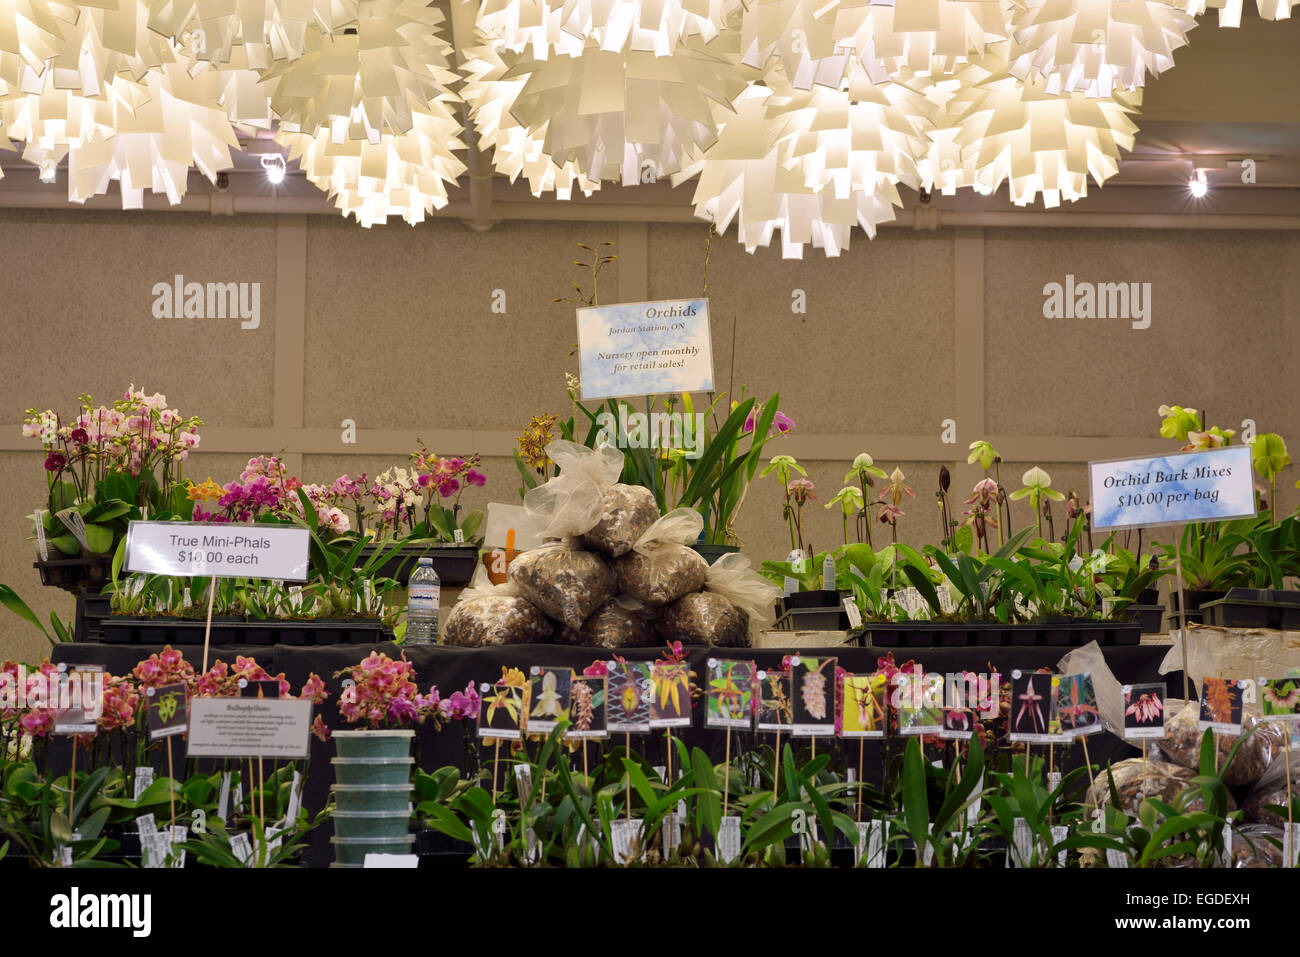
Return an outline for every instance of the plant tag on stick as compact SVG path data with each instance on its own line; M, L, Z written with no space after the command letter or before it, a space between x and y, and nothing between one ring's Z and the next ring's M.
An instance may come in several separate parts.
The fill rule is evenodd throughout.
M1069 834L1069 828L1065 825L1051 825L1051 838L1054 845L1066 840ZM1063 850L1058 853L1058 866L1062 867L1066 866L1068 851Z
M48 561L48 544L44 527L43 516L45 509L37 508L34 513L36 538L38 554L41 561Z
M154 778L154 769L151 767L143 766L137 768L134 775L133 786L133 800L138 801L142 794L153 784Z
M633 860L632 845L635 837L640 830L642 822L639 818L628 819L624 818L611 822L611 842L615 862L619 864L626 864Z
M676 810L665 814L661 826L661 831L664 857L669 857L680 848L682 841L682 833L683 829L680 815Z
M253 856L253 850L250 836L246 833L239 833L231 837L230 846L232 854L245 866L249 866Z
M736 816L726 816L721 819L717 836L717 843L718 859L726 863L730 863L739 857L743 844L741 828L741 819Z
M885 842L887 835L886 822L878 820L857 822L858 841L855 846L855 865L860 865L864 854L867 860L866 867L871 868L885 868Z
M1283 852L1284 866L1293 868L1297 867L1297 851L1300 847L1300 823L1293 823L1284 828Z
M1024 819L1017 817L1013 823L1012 843L1008 849L1007 867L1021 868L1029 866L1033 851L1033 835Z
M221 776L217 816L223 823L227 820L231 789L231 772L223 772Z
M863 622L860 611L854 598L850 596L843 599L843 605L851 628L856 629L862 627Z

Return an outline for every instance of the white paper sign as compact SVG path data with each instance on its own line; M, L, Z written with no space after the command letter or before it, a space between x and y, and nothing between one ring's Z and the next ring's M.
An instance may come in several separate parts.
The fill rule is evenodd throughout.
M363 868L418 868L418 856L413 854L366 853L364 860Z
M302 581L307 579L309 564L308 552L309 530L298 526L259 524L223 524L131 521L127 528L125 567L127 571L176 576L248 577Z
M262 757L280 759L308 758L312 704L310 700L234 698L196 698L191 701L188 746L188 757Z
M577 322L582 400L589 400L683 392L708 392L715 389L707 299L616 304L577 309Z
M741 827L741 818L734 816L721 817L716 844L719 860L729 864L740 855L743 844L743 839Z
M639 818L628 819L624 818L611 822L611 842L615 862L619 864L627 864L632 858L632 846L633 838L640 832L642 822Z
M1256 514L1251 449L1245 444L1198 452L1178 453L1149 458L1115 460L1089 463L1092 511L1092 528L1096 529L1159 525L1250 517Z

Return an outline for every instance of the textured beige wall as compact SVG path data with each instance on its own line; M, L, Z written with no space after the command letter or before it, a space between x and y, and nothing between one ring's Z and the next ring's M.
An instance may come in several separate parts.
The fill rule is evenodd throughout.
M106 399L131 382L164 392L182 411L206 418L212 442L188 464L188 476L229 481L249 455L287 447L306 482L405 464L401 449L418 434L443 454L474 452L470 431L512 436L538 411L568 413L562 373L576 370L572 305L550 303L582 275L572 264L578 242L624 239L624 259L601 275L601 299L695 297L702 287L704 226L508 223L482 235L448 222L364 230L335 218L307 218L305 274L292 264L286 221L165 214L0 212L6 252L0 287L6 343L0 397L0 527L10 547L0 550L0 575L41 612L69 612L67 595L38 587L23 516L43 495L40 456L16 434L23 410L31 404L69 410L79 390ZM1300 306L1300 238L1276 232L1009 230L963 233L984 275L959 265L957 233L886 230L833 261L810 249L804 261L784 261L775 250L747 256L730 234L713 239L708 272L717 381L723 389L732 376L732 323L737 327L733 382L763 396L778 389L798 432L776 443L803 457L819 497L806 512L807 537L820 549L841 539L839 513L822 507L840 487L851 454L868 450L887 471L900 464L917 496L905 504L899 532L913 545L937 540L936 473L945 460L953 472L953 501L961 503L979 471L963 462L966 444L985 433L1024 449L1056 449L1045 465L1058 489L1087 488L1083 467L1053 437L1134 440L1162 449L1155 408L1164 401L1207 407L1214 422L1238 427L1243 416L1300 444L1297 310ZM261 281L262 329L151 318L152 284L178 272L198 281ZM1152 281L1155 312L1150 330L1136 331L1098 320L1044 320L1042 286L1068 273L1083 281ZM752 558L783 557L789 546L774 480L755 484L737 526ZM465 506L518 501L514 464L494 445L484 463L489 486L465 493ZM304 339L275 343L277 285L305 290ZM0 656L36 657L44 647L35 629L0 613ZM956 314L983 327L984 360L985 380L971 379L972 354L957 350ZM304 421L276 421L276 407L293 410L294 386L275 378L302 366ZM338 436L343 418L356 420L361 441L346 447ZM1002 480L1013 489L1030 462L1007 462ZM940 421L957 419L958 444L939 443ZM790 311L795 289L806 292L807 314ZM495 289L506 291L505 315L490 310ZM374 430L390 432L386 448L366 444ZM1016 503L1015 523L1029 522L1028 506ZM239 427L277 430L256 437L262 448ZM984 395L984 422L970 404Z

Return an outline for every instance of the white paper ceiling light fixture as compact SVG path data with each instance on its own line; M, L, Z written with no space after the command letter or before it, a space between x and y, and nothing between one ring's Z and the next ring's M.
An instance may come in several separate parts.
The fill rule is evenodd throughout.
M414 226L448 202L447 184L456 180L467 168L451 151L465 149L458 136L461 124L445 109L435 110L413 105L411 129L401 134L382 133L375 141L333 136L328 128L318 128L314 135L282 132L275 138L289 147L289 157L298 161L309 181L327 193L345 216L353 215L364 228L386 222L389 217L399 217Z
M279 116L282 129L314 136L318 129L334 127L336 138L344 128L348 137L371 139L382 133L403 134L414 128L414 114L420 109L437 113L460 101L451 89L458 79L450 64L451 47L441 36L442 13L418 0L360 0L355 23L332 34L309 30L305 50L299 58L278 64L264 74L274 112Z
M295 59L303 54L310 31L332 32L357 17L357 0L149 0L149 27L180 42L188 39L194 58L224 67L238 66L261 71L268 70L276 63Z
M521 57L511 64L506 78L521 77L525 81L514 102L513 116L543 141L543 150L559 165L573 163L580 174L594 180L618 180L628 186L665 177L679 170L687 151L708 146L717 136L716 107L728 113L730 101L746 87L746 77L736 60L737 36L728 32L708 44L696 39L682 40L671 58L641 51L613 52L600 50L593 39L579 56L552 56L544 60Z
M45 72L41 90L8 98L0 106L8 135L24 142L23 158L41 167L68 159L68 200L79 203L106 192L113 181L119 181L123 209L142 209L144 190L164 194L172 205L182 202L191 165L211 179L232 166L231 148L239 145L228 115L215 101L215 87L211 74L192 76L179 61L146 72L139 83L118 76L95 98L56 86L53 70Z
M461 68L465 81L460 92L468 107L482 149L491 153L494 169L514 181L522 175L535 197L552 191L560 200L570 199L575 183L583 193L589 195L600 187L600 183L583 175L572 161L558 166L544 150L546 124L536 131L531 131L518 121L512 113L515 101L525 82L523 78L503 79L508 69L499 53L490 45L480 45L467 51Z
M577 57L592 39L598 49L608 52L642 51L664 56L673 54L682 39L693 38L709 42L723 30L731 14L742 7L742 0L482 0L476 20L479 29L499 47L543 60L553 53Z
M97 0L76 5L76 24L63 28L61 38L55 42L56 52L45 62L46 69L56 71L60 87L81 89L85 95L99 95L99 90L121 76L141 84L147 71L176 61L176 53L172 40L148 28L148 7L140 0Z
M841 0L835 11L834 37L838 48L850 50L858 59L874 82L885 82L905 69L918 73L932 71L942 75L949 74L971 59L981 56L989 45L1009 38L1012 0L896 0L890 3L874 2L870 0Z
M749 0L740 18L742 62L755 69L766 70L774 57L793 87L807 90L815 81L834 88L844 73L847 52L836 49L835 16L840 0Z
M751 85L734 103L735 115L724 120L717 143L692 157L692 161L674 180L675 185L694 175L699 175L693 200L698 218L712 219L723 232L735 220L739 240L749 252L767 246L779 232L783 258L801 258L804 245L811 244L833 257L848 247L855 226L874 238L878 224L892 221L901 202L897 187L900 182L917 188L921 179L915 156L925 145L926 112L921 96L896 84L872 85L860 68L854 68L840 90L820 87L800 92L769 73L770 86Z
M1209 9L1218 10L1218 26L1222 28L1239 28L1243 11L1243 0L1185 0L1184 7L1187 13L1194 17L1199 17ZM1291 8L1300 4L1300 0L1256 0L1256 7L1261 18L1270 21L1289 19L1291 15Z
M76 9L72 3L51 2L47 0L0 0L0 83L17 86L22 65L40 74L46 61L58 52L56 42L76 21Z
M1015 14L1010 71L1020 79L1043 77L1053 88L1096 96L1109 96L1116 90L1131 90L1143 87L1148 72L1155 75L1173 66L1173 51L1187 44L1187 33L1196 26L1195 18L1164 0L1031 0Z
M1089 97L1081 93L1052 93L1042 81L1022 82L1007 71L1008 44L998 44L979 60L966 65L951 79L936 83L930 75L901 77L912 88L941 87L940 96L928 89L932 101L944 102L931 135L932 149L922 165L923 179L939 188L970 186L982 193L992 193L1006 180L1012 202L1023 207L1040 197L1048 208L1086 196L1089 178L1099 185L1117 172L1122 150L1132 150L1138 128L1132 118L1141 103L1141 90L1104 97Z

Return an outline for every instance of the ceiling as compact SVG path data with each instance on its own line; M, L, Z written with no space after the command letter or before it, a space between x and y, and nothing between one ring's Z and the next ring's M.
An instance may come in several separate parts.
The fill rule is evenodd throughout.
M923 197L903 188L903 208L893 225L932 229L942 225L1010 225L1066 222L1079 225L1203 226L1300 229L1300 18L1263 22L1249 8L1239 29L1219 28L1213 11L1203 15L1175 57L1175 68L1147 81L1135 149L1122 160L1119 173L1082 200L1050 210L1014 207L1004 188L990 197L963 190L958 195ZM608 183L594 195L566 201L531 196L525 185L492 175L490 163L472 149L467 172L449 192L450 203L436 214L483 230L510 218L633 221L693 221L690 182L673 189L665 182L626 188ZM270 139L243 139L245 153L235 154L235 167L215 186L191 170L188 191L179 205L169 208L165 198L146 193L145 208L223 214L279 212L338 215L332 204L291 164L285 182L273 187L265 179L258 153L283 150ZM36 168L10 153L0 153L0 208L71 208L61 176L55 184L40 183ZM1211 190L1204 199L1192 200L1185 185L1194 167L1205 168ZM446 9L464 0L440 0L453 31L465 31L464 10ZM84 208L120 209L115 185L107 195L93 197ZM1246 160L1253 161L1254 182L1243 181Z

